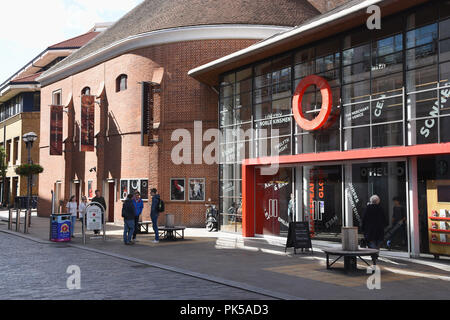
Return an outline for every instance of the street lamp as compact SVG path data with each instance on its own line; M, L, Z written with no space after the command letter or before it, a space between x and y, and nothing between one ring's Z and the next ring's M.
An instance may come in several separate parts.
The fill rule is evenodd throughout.
M29 132L23 136L23 141L25 142L27 150L28 150L28 164L32 165L31 153L31 149L33 145L33 144L38 138L37 134L33 132ZM31 215L30 202L32 186L32 177L31 173L28 177L27 188L27 207L26 218L28 215L28 220L25 224L26 226L28 221L28 226L30 226L31 222Z

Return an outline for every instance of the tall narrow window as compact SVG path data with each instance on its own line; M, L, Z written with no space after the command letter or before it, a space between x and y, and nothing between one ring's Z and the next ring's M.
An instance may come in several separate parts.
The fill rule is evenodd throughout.
M62 91L60 90L53 92L52 97L52 105L57 106L61 106L62 104Z
M123 74L116 79L116 92L119 92L127 90L127 79L128 79L127 75Z
M13 155L13 165L17 165L18 164L19 156L19 142L20 138L19 137L15 137L17 138L14 138Z

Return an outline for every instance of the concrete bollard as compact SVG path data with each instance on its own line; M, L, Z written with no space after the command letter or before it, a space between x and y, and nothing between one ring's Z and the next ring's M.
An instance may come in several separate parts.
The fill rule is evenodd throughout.
M12 230L13 220L13 210L11 207L9 210L8 226L8 230Z
M345 251L356 251L359 249L358 242L358 228L356 227L343 227L342 230L342 249Z

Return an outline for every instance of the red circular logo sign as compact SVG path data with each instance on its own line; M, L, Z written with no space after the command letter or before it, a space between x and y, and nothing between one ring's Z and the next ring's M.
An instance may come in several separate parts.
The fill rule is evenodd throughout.
M311 75L302 80L299 84L295 92L293 99L293 111L294 117L298 125L303 129L308 131L312 131L317 130L323 127L327 121L331 113L332 107L332 94L331 89L327 81L323 78L315 75ZM302 101L305 93L308 87L313 86L311 85L316 85L320 89L322 97L322 107L320 112L316 118L312 120L306 119L303 113L302 106Z

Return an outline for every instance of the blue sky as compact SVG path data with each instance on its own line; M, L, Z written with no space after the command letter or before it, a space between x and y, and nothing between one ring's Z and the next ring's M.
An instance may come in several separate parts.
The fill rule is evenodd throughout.
M0 59L1 63L0 74L0 84L12 75L50 45L57 43L84 33L93 27L96 22L103 22L116 21L143 0L42 0L38 1L28 0L2 1L2 16L0 20Z

